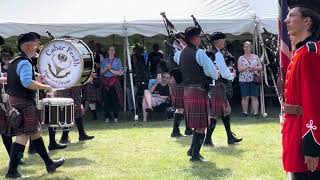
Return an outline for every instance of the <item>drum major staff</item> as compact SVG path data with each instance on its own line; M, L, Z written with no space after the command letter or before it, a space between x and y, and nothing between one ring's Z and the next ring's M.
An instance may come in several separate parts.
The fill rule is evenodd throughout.
M208 100L207 91L203 89L202 82L207 82L206 76L210 77L214 80L218 79L218 72L216 68L211 60L206 54L203 50L198 48L201 43L201 29L196 27L188 27L185 31L185 38L187 42L187 46L181 51L179 64L183 79L182 83L180 84L184 86L184 108L189 127L194 128L194 132L191 146L188 155L192 156L190 161L205 161L203 157L200 155L200 151L205 135L205 129L209 126L208 117Z
M21 118L19 123L19 118L10 117L10 123L7 130L9 134L16 136L16 140L13 144L11 150L9 168L6 177L9 178L18 178L22 176L17 170L20 155L24 152L25 146L29 139L30 136L37 152L45 163L48 173L52 173L56 171L56 169L64 163L64 159L57 160L53 160L49 157L42 138L42 131L37 109L36 108L34 99L35 97L35 90L45 90L49 92L53 89L48 85L42 84L43 77L38 77L36 81L34 72L32 68L31 59L35 54L37 45L36 43L37 37L32 33L27 33L25 34L21 34L18 38L18 50L22 53L17 57L11 61L8 68L7 79L8 94L10 95L10 102L12 107L20 111ZM15 122L14 127L12 122Z

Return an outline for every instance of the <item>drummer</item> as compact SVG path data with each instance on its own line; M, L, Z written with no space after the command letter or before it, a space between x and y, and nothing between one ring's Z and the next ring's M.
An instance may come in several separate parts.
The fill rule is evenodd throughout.
M16 136L16 140L11 149L9 168L5 178L17 178L22 177L22 174L18 172L18 163L27 143L31 137L33 143L37 152L45 163L48 173L52 173L64 163L64 159L57 160L53 160L49 157L42 138L42 133L41 126L34 101L35 95L35 90L45 90L49 92L52 91L51 86L43 84L43 76L39 76L36 78L33 70L32 69L31 58L36 54L37 42L37 37L31 33L20 34L18 38L18 50L22 53L17 57L11 61L8 67L7 78L7 92L10 96L10 103L13 108L19 109L22 119L19 123L19 118L14 118L14 116L8 117L14 122L16 122L16 126L9 124L7 131L9 136L10 135Z

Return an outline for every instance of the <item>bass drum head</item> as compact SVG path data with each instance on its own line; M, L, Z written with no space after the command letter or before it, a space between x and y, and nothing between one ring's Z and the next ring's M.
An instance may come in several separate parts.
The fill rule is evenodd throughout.
M85 83L90 77L92 73L93 69L93 59L92 52L87 48L78 48L85 45L82 41L74 39L55 39L50 42L41 50L38 61L38 68L40 73L45 76L45 83L53 87L54 88L65 89L80 85ZM89 58L92 62L92 66L89 72L85 73L87 77L85 82L83 82L84 63L84 56L89 56L85 59Z

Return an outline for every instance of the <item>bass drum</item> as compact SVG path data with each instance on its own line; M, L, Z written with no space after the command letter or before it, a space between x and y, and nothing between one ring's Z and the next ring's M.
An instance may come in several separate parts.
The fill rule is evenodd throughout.
M76 39L54 39L44 46L40 53L38 60L38 68L40 73L45 76L45 83L55 88L60 89L65 89L70 88L74 86L80 86L86 84L90 79L94 71L94 59L93 54L90 49L82 40Z

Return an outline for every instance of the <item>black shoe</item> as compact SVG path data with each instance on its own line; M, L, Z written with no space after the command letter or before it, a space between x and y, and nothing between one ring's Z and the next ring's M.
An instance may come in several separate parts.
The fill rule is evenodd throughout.
M204 140L206 141L202 144L205 146L214 147L214 145L212 141L213 140Z
M5 177L5 178L10 179L15 179L23 177L23 175L17 171L13 173L7 173Z
M248 114L246 113L242 113L241 116L243 118L247 118L248 116Z
M85 134L85 135L79 137L79 141L81 141L90 140L94 138L94 136L90 136Z
M230 138L228 138L228 144L231 145L239 144L239 142L240 142L244 139L242 138L237 138L234 133L232 133L232 137Z
M199 157L191 157L190 160L192 162L208 162L208 160L204 159L200 154Z
M68 146L64 144L60 144L56 143L54 144L50 144L48 147L49 151L53 150L64 149Z
M59 167L64 164L65 160L63 158L58 160L53 160L53 163L51 165L47 166L46 167L48 173L54 173L58 167Z
M187 152L187 156L191 156L190 157L192 156L191 151L191 150L190 148ZM204 158L200 153L199 156L201 159L205 159ZM190 158L190 160L191 160L191 159Z
M68 144L72 142L68 139L62 139L58 142L62 144Z
M176 138L182 137L183 135L179 132L172 132L171 135L171 137Z
M23 158L21 158L18 163L20 165L24 165L25 163L25 162Z
M257 118L255 119L260 119L262 117L258 114L259 113L253 115L253 117Z
M185 133L186 136L189 136L193 134L193 130L190 128L186 128Z

